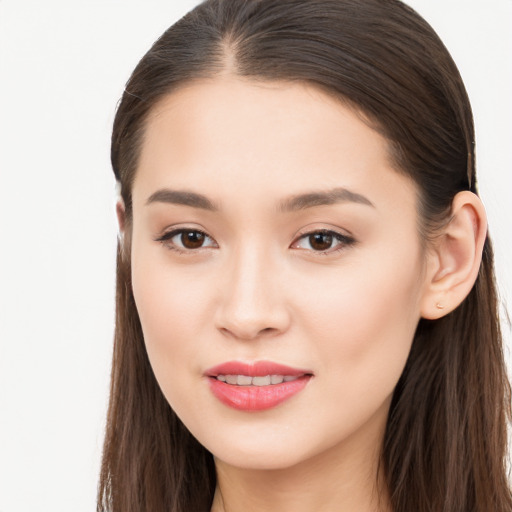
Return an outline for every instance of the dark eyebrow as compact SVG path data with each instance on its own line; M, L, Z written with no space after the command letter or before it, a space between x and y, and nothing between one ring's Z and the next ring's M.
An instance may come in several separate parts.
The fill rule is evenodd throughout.
M279 212L286 213L318 206L330 205L343 202L352 202L369 206L374 207L373 203L364 196L344 188L335 188L327 191L319 191L303 193L288 198L279 204L278 209ZM215 212L221 210L218 206L205 196L195 192L184 190L160 189L153 193L146 202L146 205L157 202L183 205Z
M324 191L309 192L293 196L280 203L277 211L284 212L290 212L318 206L330 205L345 202L352 202L369 206L375 207L371 201L364 196L344 188L335 188L330 190Z
M146 202L146 206L155 202L159 202L183 205L215 212L220 209L210 200L206 196L190 191L182 190L160 189L153 193Z

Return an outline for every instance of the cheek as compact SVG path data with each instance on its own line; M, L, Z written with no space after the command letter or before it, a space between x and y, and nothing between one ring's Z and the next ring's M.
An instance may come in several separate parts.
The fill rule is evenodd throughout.
M303 303L303 318L309 323L303 327L311 333L318 342L316 346L319 368L336 379L338 389L346 389L349 394L355 389L370 394L375 393L379 396L392 392L407 360L419 316L420 283L418 277L421 269L417 258L411 257L407 263L398 265L391 259L381 258L377 265L358 263L357 267L344 269L339 278L328 283L319 282L313 299Z
M177 389L176 382L184 382L191 377L199 374L198 347L197 342L204 337L203 331L208 314L205 310L207 306L206 282L197 279L185 269L174 266L170 266L164 255L155 257L155 252L163 252L141 247L132 251L132 283L134 296L141 323L148 356L155 375L168 400L173 390Z

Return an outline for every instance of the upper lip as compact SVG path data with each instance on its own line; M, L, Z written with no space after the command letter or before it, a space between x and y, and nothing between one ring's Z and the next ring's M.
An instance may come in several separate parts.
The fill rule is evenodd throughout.
M244 375L253 377L273 375L294 376L311 375L312 371L290 367L285 365L269 361L258 361L250 363L238 361L228 361L215 366L205 371L205 375L209 377L216 377L219 375Z

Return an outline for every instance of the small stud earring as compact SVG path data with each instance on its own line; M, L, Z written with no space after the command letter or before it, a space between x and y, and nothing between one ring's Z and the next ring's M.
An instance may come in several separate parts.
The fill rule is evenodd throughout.
M444 309L444 305L440 304L441 303L436 303L436 305L437 309L441 310Z

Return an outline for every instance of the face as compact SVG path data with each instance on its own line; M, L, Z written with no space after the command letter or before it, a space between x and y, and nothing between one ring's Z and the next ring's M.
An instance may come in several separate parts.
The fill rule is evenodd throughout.
M257 83L231 77L194 83L169 95L153 109L147 127L133 189L132 259L133 290L151 365L166 399L194 436L222 462L240 467L285 468L337 450L358 449L382 434L392 393L405 364L420 315L420 302L423 291L424 260L417 231L415 184L392 168L385 140L343 104L304 84Z

